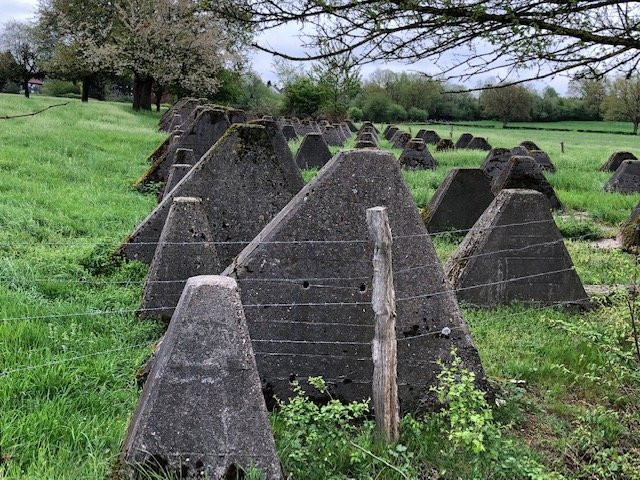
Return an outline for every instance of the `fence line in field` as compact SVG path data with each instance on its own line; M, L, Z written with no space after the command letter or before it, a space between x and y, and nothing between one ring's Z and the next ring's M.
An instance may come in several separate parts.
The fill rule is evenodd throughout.
M29 365L0 372L0 378L15 373L32 370L44 367L68 363L83 359L126 350L136 348L148 347L157 342L155 340L150 342L143 342L132 345L85 354L42 363L34 365ZM496 315L500 318L504 318L542 311L566 305L574 305L576 301L560 301L534 307L526 307L521 311ZM444 327L443 330L397 338L397 342L410 342L424 337L435 336L449 336L452 332L469 329L466 325L454 327ZM282 356L293 355L309 356L310 354L262 352L258 350L254 350L254 354L267 355L273 354ZM341 356L346 359L357 360L371 360L371 356L363 357L359 357ZM29 350L29 353L47 350L49 347L35 350ZM335 325L343 325L352 326L355 324L347 324L335 323ZM373 324L369 325L356 325L362 327L367 326L373 328ZM588 301L588 297L577 301ZM362 344L369 346L370 342ZM308 322L306 323L319 324L315 322ZM287 323L301 323L292 321ZM289 380L284 378L281 380Z

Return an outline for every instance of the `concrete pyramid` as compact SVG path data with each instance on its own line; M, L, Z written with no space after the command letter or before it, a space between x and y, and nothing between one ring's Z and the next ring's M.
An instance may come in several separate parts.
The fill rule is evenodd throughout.
M470 169L456 168L449 171L447 175L434 194L428 205L422 211L422 217L429 232L436 233L453 230L459 233L466 234L466 230L470 229L493 200L494 196L491 190L490 180L481 169Z
M361 129L369 127L373 129L374 130L376 134L380 133L379 131L371 121L364 121L361 126Z
M411 169L436 169L437 165L437 162L431 154L425 142L421 139L415 138L417 139L411 139L406 145L398 160L401 167Z
M541 150L538 146L537 144L532 141L528 140L526 140L522 142L519 145L525 148L529 151L534 150Z
M189 279L161 344L125 437L120 456L118 478L198 478L219 479L244 478L241 472L253 466L260 470L264 480L282 480L282 476L250 340L236 282L229 277L199 276Z
M604 187L604 190L608 192L614 192L627 194L640 192L640 160L624 160L617 169Z
M372 133L370 132L364 132L357 135L356 141L368 142L373 143L376 147L378 144L378 140L376 136Z
M549 203L543 194L532 190L502 190L483 214L445 265L445 271L457 294L458 299L469 304L488 307L516 302L541 305L568 304L587 304L588 299L559 231L550 212Z
M394 135L390 141L393 148L404 149L407 144L412 138L410 133L399 131L397 131Z
M528 189L538 191L545 195L551 208L555 210L562 208L562 205L557 197L553 188L546 179L542 173L541 169L531 157L521 156L513 156L509 160L505 167L492 185L493 194L497 195L501 190L508 189Z
M164 154L154 162L154 164L143 175L137 182L138 187L157 182L166 182L171 167L175 162L175 156L176 150L180 148L193 150L194 155L196 159L200 159L216 142L223 134L230 124L229 120L225 112L221 110L208 108L204 108L198 115L193 122L185 126L184 132L176 141L172 143Z
M373 312L370 304L373 248L369 241L365 215L367 208L380 205L387 206L394 239L393 260L397 303L398 377L401 409L410 411L434 405L434 398L428 387L435 384L438 367L432 362L447 358L452 346L456 346L467 366L484 378L478 356L454 296L448 287L438 258L393 155L377 150L349 150L337 154L264 229L224 272L238 280L261 379L266 393L286 399L291 393L290 380L299 379L303 385L308 376L323 376L333 397L345 400L362 400L370 397L372 376L371 343L373 336ZM373 175L362 174L363 164Z
M435 131L422 129L417 133L416 137L423 139L425 143L430 144L436 145L441 139L441 137Z
M606 171L615 172L624 160L637 160L637 157L633 153L625 151L617 151L611 155L605 164L601 167L601 171Z
M185 122L193 110L198 106L207 102L203 99L189 98L183 98L174 103L171 108L164 113L159 123L159 130L168 132L172 131L173 124L175 115L179 115L182 121Z
M323 136L327 144L333 146L343 146L344 141L340 134L339 130L332 125L326 125L323 130Z
M512 151L506 148L493 148L487 154L481 166L481 168L490 179L492 183L496 181L502 171L513 154Z
M276 122L272 120L261 119L249 122L255 124L265 127L267 134L271 141L274 150L289 179L295 184L296 193L304 184L301 173L294 160L293 155L287 141L281 131Z
M622 246L623 250L634 253L637 252L640 245L640 203L638 203L627 220L623 223L618 239Z
M455 148L452 140L447 138L443 138L437 143L435 147L436 151L441 151L452 150Z
M321 133L308 133L305 136L295 156L295 161L300 169L319 168L323 166L331 159L332 155Z
M539 150L530 150L528 153L541 168L543 170L552 173L556 172L556 167L552 162L549 156L546 152Z
M159 202L182 180L191 169L194 166L190 164L174 163L171 168L168 179L161 196L159 198Z
M282 130L283 135L287 141L295 140L297 139L297 135L294 126L290 124L287 124L283 125Z
M358 130L355 125L351 120L347 120L346 122L349 128L352 133L356 133Z
M485 138L481 137L473 137L469 142L465 148L467 149L478 150L490 151L492 147Z
M171 122L173 115L179 113L179 109L191 98L184 97L186 98L181 98L176 101L172 105L168 110L164 112L160 119L158 126L158 131L167 131L168 127Z
M454 145L456 149L461 149L466 148L466 147L473 137L473 135L469 133L463 133L460 137L455 143L455 145Z
M221 264L226 266L242 249L289 201L303 185L303 180L289 153L289 157L278 155L273 145L273 139L266 127L254 124L235 124L229 128L225 134L141 223L120 247L119 252L128 259L151 263L158 240L174 197L184 196L201 198L216 242L226 242L217 248Z
M143 294L139 316L146 318L160 318L166 321L170 320L188 278L199 275L212 275L219 274L223 268L220 264L215 245L211 242L215 241L210 229L210 224L200 198L186 197L174 197L152 261Z
M386 134L383 135L385 139L387 139L388 141L392 141L391 140L395 134L399 130L397 126L391 125L388 129L386 133Z
M169 135L154 151L147 159L148 162L152 164L166 152L173 140L173 135Z

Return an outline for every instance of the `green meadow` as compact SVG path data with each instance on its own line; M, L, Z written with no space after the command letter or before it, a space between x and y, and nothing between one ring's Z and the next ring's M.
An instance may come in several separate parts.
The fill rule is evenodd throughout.
M165 137L156 131L159 113L134 113L128 104L74 101L31 117L0 120L0 479L101 479L108 478L139 394L134 375L162 334L162 325L135 318L147 270L143 264L122 262L110 253L156 205L155 195L136 192L131 185L147 167L146 158ZM622 291L595 299L596 307L587 313L516 305L488 310L465 309L465 314L484 365L497 394L491 406L481 403L468 388L460 390L459 411L404 418L400 444L386 445L376 441L365 406L344 406L318 411L301 397L271 416L283 470L293 479L422 479L513 478L640 479L640 358L635 357L630 309L635 300ZM489 122L472 127L424 126L454 140L463 132L485 137L495 147L510 147L531 139L549 154L558 171L547 176L566 208L555 217L584 284L611 286L633 283L638 271L636 257L619 251L597 248L595 240L614 237L621 223L640 200L640 195L605 194L602 189L610 174L598 170L612 152L624 149L640 154L640 139L628 135L486 128ZM435 171L403 172L418 207L424 206L451 167L479 167L485 152L457 151L433 154L440 165ZM0 116L28 113L61 101L55 98L0 95ZM436 251L444 262L462 238L446 235L435 238ZM625 126L588 121L584 128L622 130ZM405 125L415 134L420 125ZM307 181L316 173L303 172Z

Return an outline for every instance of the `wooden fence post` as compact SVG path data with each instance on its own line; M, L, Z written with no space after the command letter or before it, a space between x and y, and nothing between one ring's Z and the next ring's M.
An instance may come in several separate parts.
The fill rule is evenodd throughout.
M396 442L399 438L399 407L397 385L397 363L396 316L395 294L393 282L392 261L392 236L386 207L375 207L367 210L366 215L369 232L374 244L372 298L372 304L375 315L375 334L372 344L372 353L374 369L372 387L372 402L375 415L377 433L388 442Z

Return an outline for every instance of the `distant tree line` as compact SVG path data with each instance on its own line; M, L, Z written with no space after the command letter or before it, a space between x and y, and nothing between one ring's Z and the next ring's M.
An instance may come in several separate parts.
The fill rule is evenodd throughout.
M225 77L235 74L245 73L246 49L252 32L245 26L221 17L196 0L41 0L35 22L10 22L4 25L0 34L0 83L18 82L28 98L29 94L28 82L32 78L52 78L81 84L81 99L86 102L93 92L109 81L119 83L124 79L130 80L134 109L150 109L153 95L159 101L165 93L211 97L217 94Z

